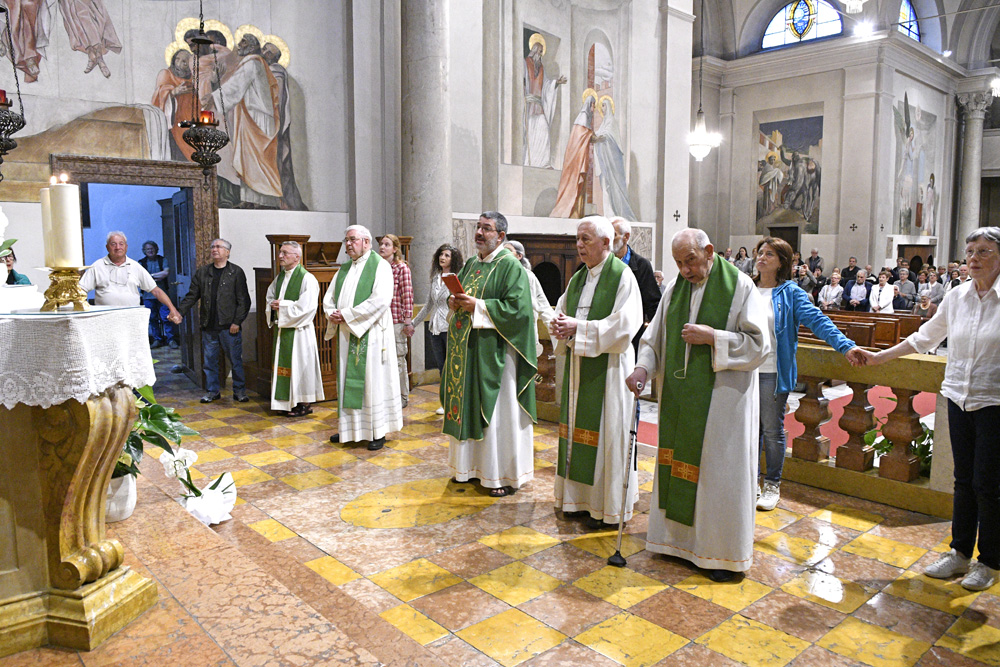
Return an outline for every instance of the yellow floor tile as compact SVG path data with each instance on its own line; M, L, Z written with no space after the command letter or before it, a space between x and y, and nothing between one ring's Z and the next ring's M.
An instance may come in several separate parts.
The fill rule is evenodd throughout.
M275 447L282 448L286 448L299 445L311 444L315 442L311 437L303 434L295 434L267 439L264 441Z
M510 609L455 633L460 638L505 667L513 667L561 643L566 639L565 635L549 627L518 609Z
M439 420L443 420L443 415L436 415L435 408L431 410L412 414L407 417L407 422L433 422Z
M542 427L536 425L533 429L533 435L546 435L552 433L550 429Z
M235 427L246 433L255 433L273 428L277 426L277 424L269 420L260 420L258 421L245 423L238 425Z
M606 530L571 539L569 543L583 550L605 559L611 556L615 551L617 540L617 530ZM621 555L626 558L641 551L646 547L644 541L627 534L623 534L622 538Z
M386 446L394 450L403 452L412 451L426 447L433 446L434 443L426 440L416 439L408 439L404 440L392 440L386 442Z
M853 617L848 617L841 624L834 628L817 642L818 646L873 667L912 667L932 645L883 627L866 623Z
M358 457L343 451L332 451L326 453L307 457L303 460L322 468L329 468L345 464L351 462L356 461Z
M164 451L158 447L150 447L145 449L144 450L144 455L149 456L153 458L158 460Z
M807 539L792 536L782 532L776 532L754 542L755 549L761 552L771 554L794 563L806 565L814 565L828 556L834 549L833 547L819 544Z
M193 468L189 468L191 476L191 480L194 481L202 480L207 478L207 476L199 471L192 467Z
M961 579L948 580L934 579L912 571L907 571L885 588L885 592L944 612L959 616L968 608L980 593L963 589L960 584Z
M745 577L736 583L730 582L718 583L701 574L696 574L678 583L675 587L731 610L739 611L768 594L774 589Z
M408 602L419 597L430 594L461 582L460 578L424 558L416 560L369 577L370 580L404 602Z
M485 491L469 484L459 484L452 482L450 478L437 478L403 483L370 491L359 496L345 505L340 514L341 520L356 526L368 528L400 528L435 525L460 517L477 513L496 503L498 499L490 497Z
M823 572L813 571L805 571L781 587L786 592L844 613L853 613L875 595L877 591Z
M950 546L951 538L950 536L938 544L931 550L939 553L947 553L951 548Z
M248 524L249 527L262 535L272 542L276 542L298 536L297 533L289 529L274 519L267 519Z
M587 630L574 638L578 642L627 667L645 667L653 665L688 643L686 639L635 615L623 612Z
M297 459L292 455L282 450L272 450L248 455L241 457L246 462L258 467L291 461Z
M312 421L330 422L331 420L335 421L337 418L337 410L333 407L322 407L315 405L313 407L313 414L310 416Z
M651 456L647 458L642 458L638 463L638 469L646 472L653 473L655 472L655 462Z
M905 569L909 567L923 556L928 550L869 534L863 534L841 548L842 551L877 560L893 566Z
M651 480L639 486L639 491L652 492L653 488L653 481Z
M333 557L331 556L325 556L306 562L305 565L322 576L325 579L338 586L345 584L361 577L360 575Z
M436 424L411 424L404 427L401 432L413 436L423 435L442 432L440 426Z
M197 407L190 407L176 408L174 411L176 415L181 416L185 416L189 415L203 412L203 410ZM197 401L195 404L197 405Z
M534 467L537 471L537 469L543 469L548 467L552 467L556 465L544 459L536 458L534 460Z
M235 471L231 473L234 481L237 487L245 486L273 479L273 477L263 471L256 468L249 468Z
M479 542L505 554L515 559L521 559L559 544L559 540L548 535L541 533L526 526L515 526L501 532L480 538Z
M413 406L420 409L430 413L434 413L438 407L442 407L438 401L429 401Z
M310 420L308 421L296 421L286 425L286 427L295 432L301 434L311 433L317 431L333 428L330 424L314 420Z
M220 448L212 448L210 449L197 452L198 457L195 465L200 464L214 462L231 458L233 458L234 455Z
M223 408L223 409L210 410L211 417L217 419L229 418L251 414L245 410L238 408Z
M309 472L290 475L279 479L299 491L331 484L342 481L342 479L326 470L314 470Z
M246 504L245 500L241 498L237 498L234 504L237 506L244 504Z
M578 579L573 585L605 601L626 610L635 605L667 588L663 583L627 568L619 568L611 566L606 566L591 574Z
M256 441L258 439L249 434L243 433L244 434L222 436L213 438L208 438L209 441L217 447L226 448Z
M949 649L970 658L995 667L1000 667L1000 629L979 622L969 618L960 618L935 644Z
M544 450L552 449L556 445L546 443L536 440L535 440L533 444L534 451L537 452L546 451Z
M468 582L513 606L526 602L555 589L563 584L560 580L533 568L520 561L514 562L473 578Z
M424 463L423 460L403 452L393 451L386 451L367 460L368 462L389 470L394 470L400 468Z
M403 604L378 614L384 619L420 644L425 645L449 635L449 631L408 605Z
M737 614L722 623L714 629L696 639L697 643L740 663L760 667L784 667L810 646L808 642Z
M866 532L883 521L884 517L876 514L865 512L835 504L830 504L824 509L813 512L809 516L862 532Z
M212 428L216 428L228 426L226 423L218 419L205 419L207 420L202 420L185 423L186 426L196 431L201 431Z
M785 527L797 521L802 517L798 514L780 508L776 508L771 511L757 511L755 515L755 524L776 530L781 530Z

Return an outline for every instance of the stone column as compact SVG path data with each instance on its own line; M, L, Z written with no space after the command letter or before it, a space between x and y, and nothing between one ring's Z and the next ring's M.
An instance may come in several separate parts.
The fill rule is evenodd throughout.
M957 94L958 103L964 114L965 128L961 169L961 183L958 220L956 226L956 246L951 255L956 255L965 247L964 240L969 234L980 226L981 168L984 118L986 109L992 101L991 93L983 91Z
M401 36L402 140L401 162L402 182L402 217L401 234L414 237L410 249L410 260L416 302L425 302L429 285L428 271L434 250L441 244L452 239L452 221L450 121L448 82L449 40L448 28L449 0L403 0L401 7L402 27Z

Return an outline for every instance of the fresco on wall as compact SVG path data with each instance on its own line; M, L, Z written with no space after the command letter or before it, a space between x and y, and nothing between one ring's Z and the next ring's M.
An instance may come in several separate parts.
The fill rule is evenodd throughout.
M523 86L524 90L523 137L523 151L522 162L524 166L552 169L552 151L551 147L552 125L558 101L558 89L567 82L566 76L552 76L551 71L555 69L548 45L557 41L553 35L525 27L523 31L524 49L523 55L524 65Z
M802 233L818 234L821 192L823 116L808 117L760 124L757 139L756 172L756 234L767 235L770 227L799 225Z
M157 74L151 103L162 110L170 128L170 148L172 160L188 160L192 150L182 140L183 131L176 123L192 117L199 99L203 109L212 110L230 135L230 143L219 152L222 161L217 166L220 208L307 210L295 182L290 137L291 125L288 66L291 56L287 44L277 35L265 35L253 25L241 25L233 35L221 21L206 21L205 31L214 44L192 47L191 40L198 28L198 19L188 18L179 22L175 30L175 41L167 47L165 54L167 67ZM200 69L200 90L194 91L193 62L197 57Z
M0 54L13 61L17 68L23 72L25 84L37 81L50 39L50 33L57 7L72 49L87 56L87 61L83 69L84 74L97 70L106 78L111 78L111 72L103 57L109 52L121 53L122 47L111 19L102 0L0 0L9 11L11 28L10 40L13 44L13 53L9 53L7 30L5 24L0 35Z
M894 107L894 120L896 143L895 182L893 207L894 219L894 233L904 235L936 235L936 220L939 195L933 168L937 153L935 128L937 116L910 105L908 94L904 93L904 99Z

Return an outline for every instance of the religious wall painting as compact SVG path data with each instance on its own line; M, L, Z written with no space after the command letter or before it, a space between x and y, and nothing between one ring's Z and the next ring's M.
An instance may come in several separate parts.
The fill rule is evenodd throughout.
M756 200L755 204L756 234L767 235L770 228L776 226L799 226L802 233L818 234L821 191L823 116L812 116L760 124L757 134L756 169Z
M893 206L893 229L896 234L933 236L937 233L936 225L939 196L939 187L934 170L937 155L936 116L910 103L909 93L904 93L903 99L894 106L894 128L896 155Z
M213 111L232 140L219 153L221 160L217 167L220 208L245 208L307 210L296 184L292 163L290 78L287 68L291 59L288 45L278 35L266 35L254 25L240 25L234 33L224 24L215 20L205 21L205 32L214 44L192 48L191 39L198 30L198 19L186 18L177 24L173 41L165 50L166 67L156 75L151 104L163 112L169 132L170 160L189 160L192 150L182 139L183 130L177 123L192 118L200 103L202 109ZM198 61L200 73L197 92L193 77L195 57Z
M0 35L0 54L10 59L23 74L24 83L34 83L41 75L43 60L46 59L56 15L59 15L73 51L83 54L88 58L82 68L85 75L97 70L106 78L110 78L112 73L103 57L109 53L121 54L122 46L111 18L102 0L0 0L3 5L8 8L11 28L9 37L5 24ZM8 46L12 42L13 54Z
M530 167L552 169L552 127L558 105L560 87L567 83L567 77L558 74L554 53L559 41L554 35L525 26L522 31L523 43L523 80L524 108L522 122L522 165Z

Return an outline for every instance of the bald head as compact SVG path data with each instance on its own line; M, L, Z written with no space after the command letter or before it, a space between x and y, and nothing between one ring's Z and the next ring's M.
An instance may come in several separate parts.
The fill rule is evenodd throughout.
M699 284L708 277L713 262L714 249L707 235L703 230L692 228L687 228L676 233L672 239L671 248L673 258L681 276L693 284Z

